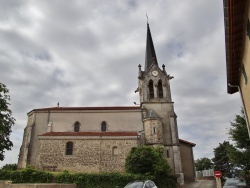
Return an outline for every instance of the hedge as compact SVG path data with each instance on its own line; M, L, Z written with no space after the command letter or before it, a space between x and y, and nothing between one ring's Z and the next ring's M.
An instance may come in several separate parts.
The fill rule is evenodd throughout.
M71 174L66 171L56 176L56 182L61 183L76 183L78 188L122 188L129 182L140 179L153 179L153 177L149 176L133 174L123 173L125 174L115 173L101 173L95 174L81 173L77 173Z
M51 173L43 171L39 171L34 169L28 168L21 170L13 170L15 171L9 170L0 170L0 179L3 180L10 180L14 183L48 183L52 182L53 176Z
M141 180L150 179L154 181L159 188L176 188L176 176L169 176L164 179L156 179L152 176L148 175L144 175L124 173L123 174L119 173L98 173L94 174L86 173L70 173L66 171L56 174L44 171L41 171L29 168L25 168L27 169L14 171L8 170L0 170L0 180L10 180L14 183L53 183L51 182L58 183L67 183L65 184L73 183L77 184L77 188L122 188L128 183L135 180Z

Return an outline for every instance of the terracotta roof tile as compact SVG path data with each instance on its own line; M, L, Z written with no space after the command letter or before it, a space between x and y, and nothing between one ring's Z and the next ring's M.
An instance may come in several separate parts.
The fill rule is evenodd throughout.
M193 147L197 144L190 142L180 139L179 140L179 141L185 144L191 145Z
M38 136L136 136L138 135L137 132L47 132L41 135Z
M239 91L238 87L234 87L235 85L239 85L240 83L241 68L243 52L244 48L244 38L242 38L246 36L246 31L244 26L246 23L245 21L247 17L246 15L246 11L248 11L247 6L247 1L245 0L224 0L224 20L225 36L226 58L227 85L227 93L232 94Z
M139 110L140 108L140 106L108 106L104 107L54 107L42 108L34 109L29 112L28 113L28 114L33 111L43 111L54 110L59 111L76 110L87 110L85 111L90 110Z
M38 136L111 136L109 137L116 136L116 137L123 136L138 136L138 133L136 132L47 132ZM191 145L193 147L197 144L180 139L179 140L179 141L185 144Z

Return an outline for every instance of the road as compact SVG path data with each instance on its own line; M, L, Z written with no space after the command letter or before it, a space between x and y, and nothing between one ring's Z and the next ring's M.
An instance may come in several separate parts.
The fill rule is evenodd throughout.
M216 188L216 184L214 180L198 180L194 182L186 185L185 184L184 188Z

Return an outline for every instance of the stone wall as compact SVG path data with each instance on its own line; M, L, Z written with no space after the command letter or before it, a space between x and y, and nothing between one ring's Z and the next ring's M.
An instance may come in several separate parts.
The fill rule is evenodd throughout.
M155 120L149 119L144 121L144 126L145 132L146 144L163 143L162 128L162 124L159 120Z
M0 181L0 188L76 188L76 184L66 184L50 183L13 183L13 185L11 181Z
M10 181L0 181L0 188L75 188L77 187L76 184L65 184L49 183L18 183L12 184L12 182Z
M89 139L77 139L73 140L61 139L56 140L52 139L51 140L46 139L46 140L39 140L40 147L36 162L36 167L40 169L44 169L48 170L51 169L57 171L70 170L68 171L79 172L125 172L125 160L131 148L137 146L137 140L111 139L95 139L97 140ZM66 155L66 143L69 141L73 142L73 155Z

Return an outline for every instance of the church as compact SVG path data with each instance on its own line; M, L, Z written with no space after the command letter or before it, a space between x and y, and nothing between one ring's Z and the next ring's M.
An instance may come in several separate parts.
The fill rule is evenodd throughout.
M171 98L170 81L173 77L166 72L164 63L160 69L157 59L151 34L148 22L147 25L146 48L144 71L139 64L138 68L138 88L134 91L139 94L140 101L140 105L130 106L111 106L89 107L53 107L34 109L28 112L27 126L24 130L24 133L18 161L18 168L24 168L28 165L31 165L37 169L56 171L61 171L66 170L74 172L85 172L89 173L108 172L125 172L125 160L131 148L143 145L147 145L156 146L161 145L164 149L164 156L168 161L173 171L178 177L180 184L182 184L186 181L194 181L195 174L194 165L193 148L196 144L180 139L178 135L177 118L174 109L174 103Z

